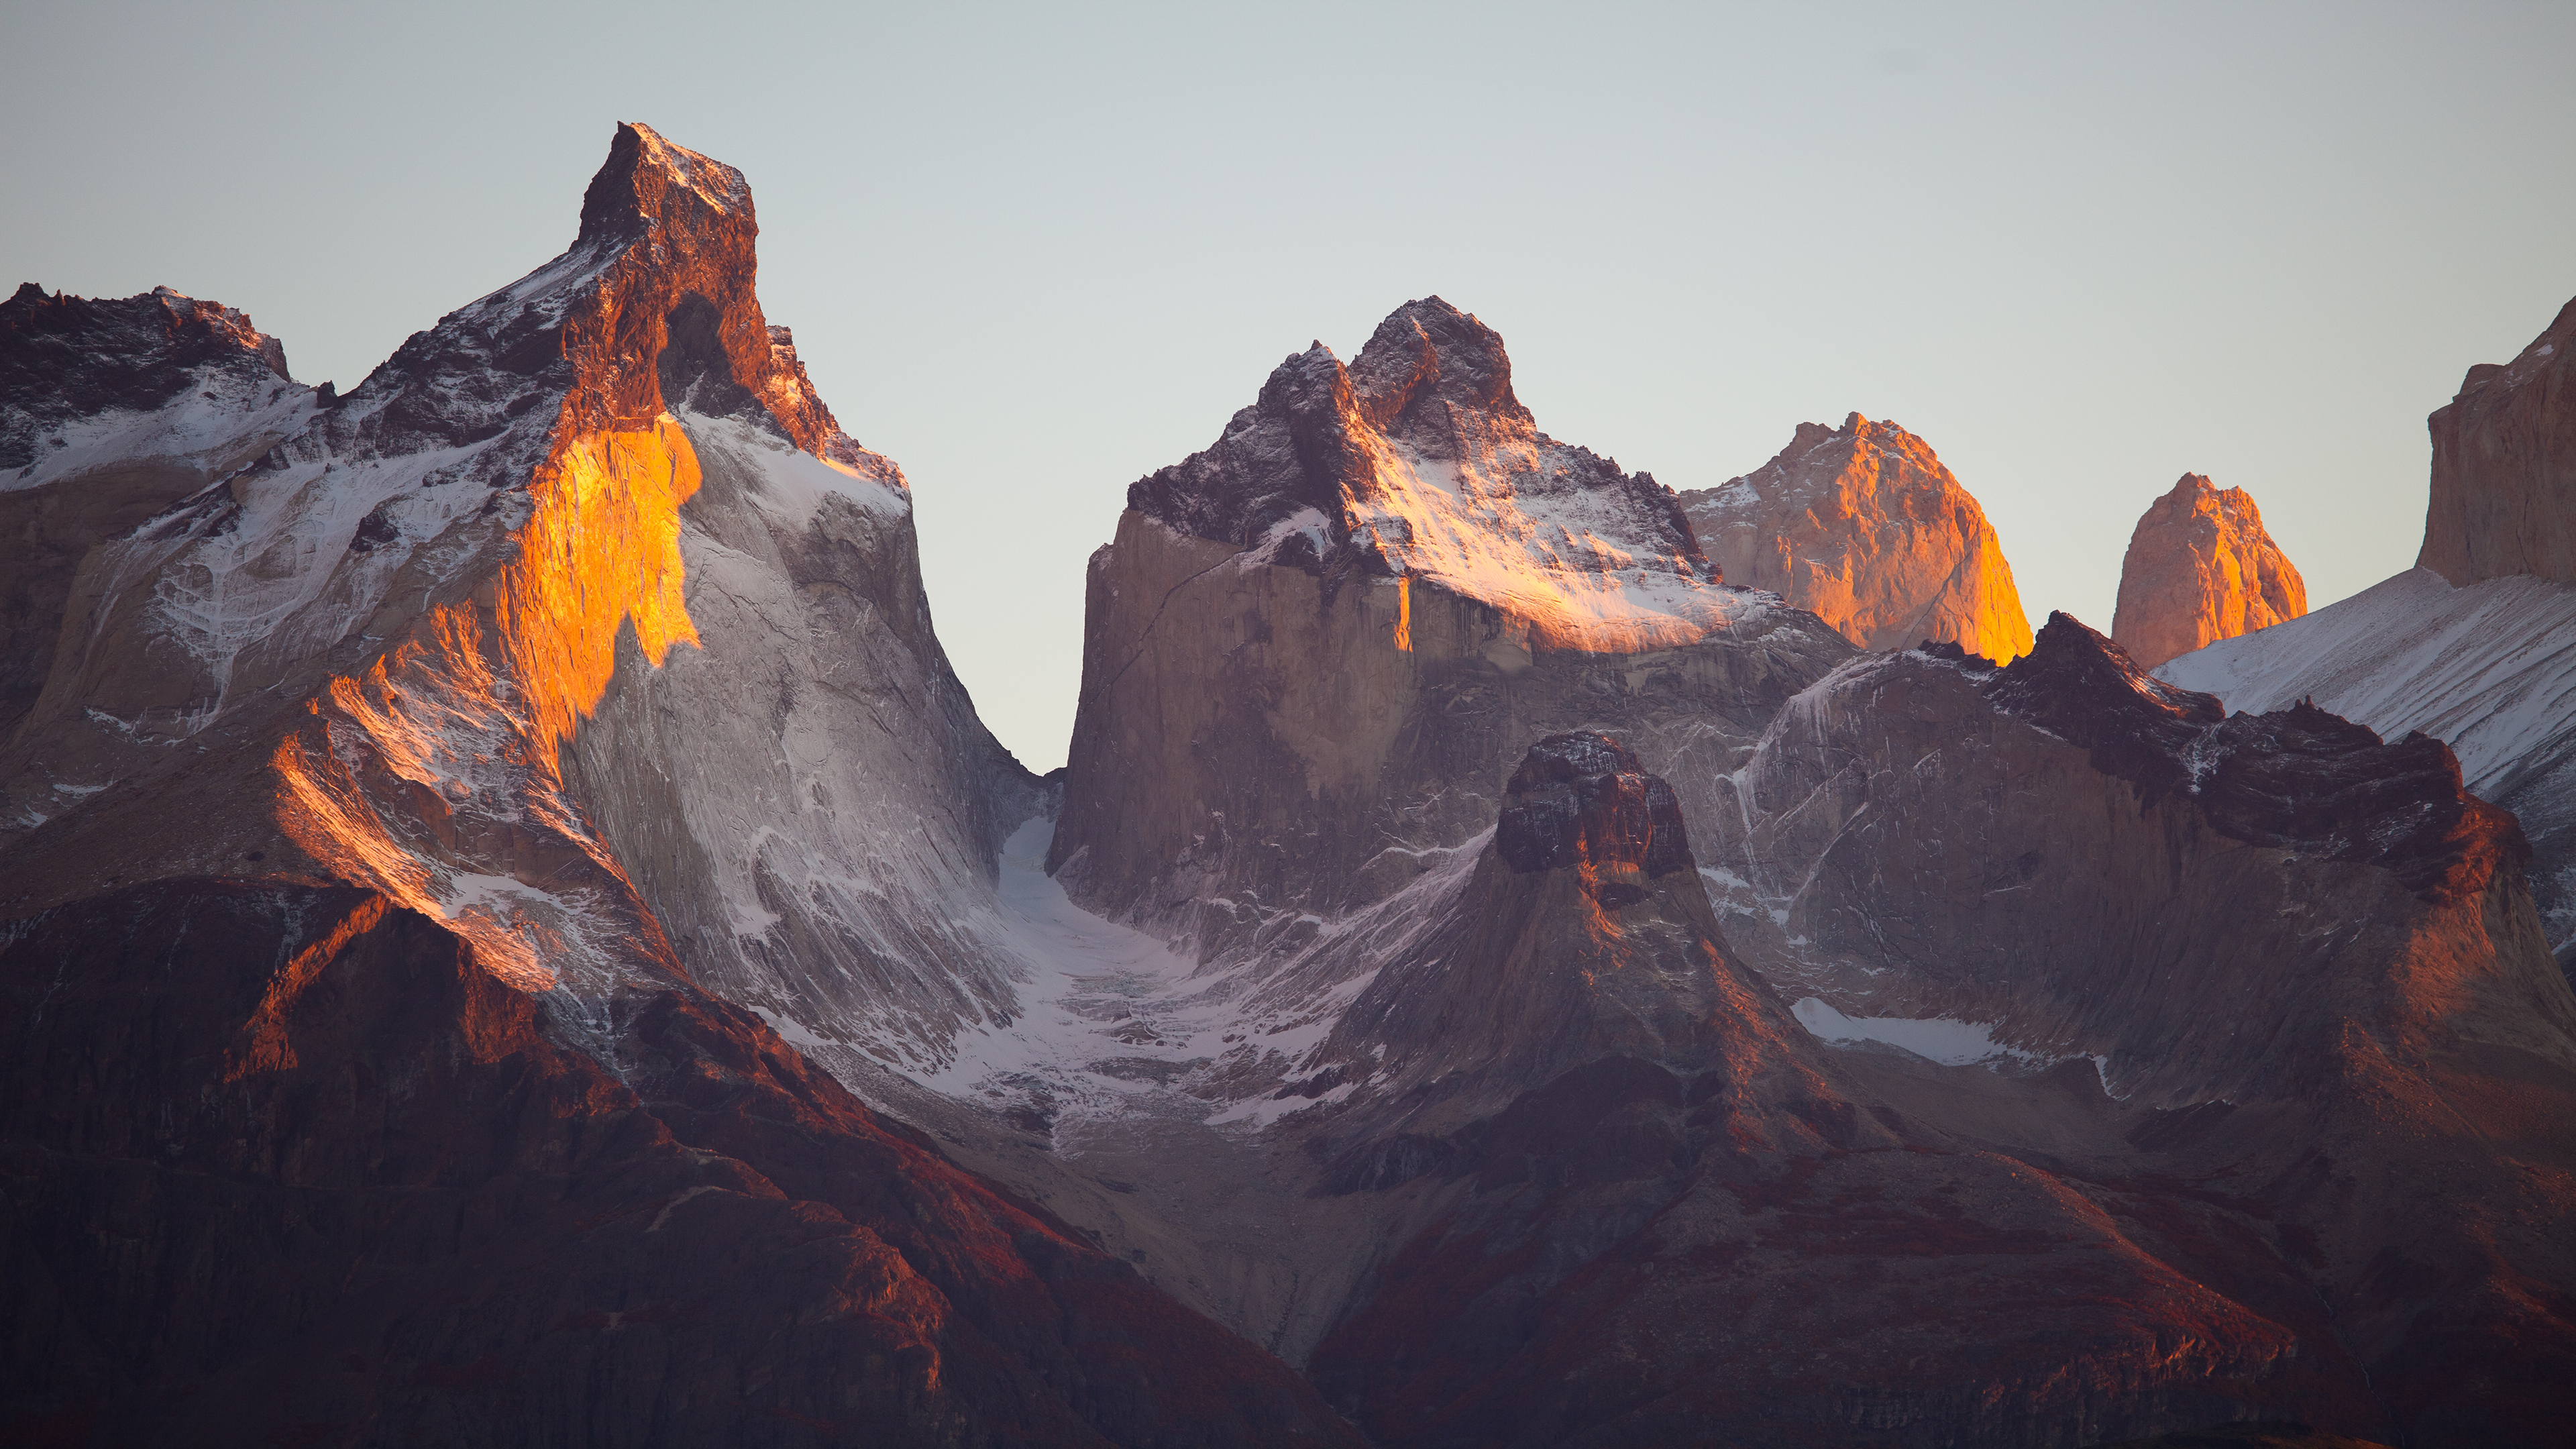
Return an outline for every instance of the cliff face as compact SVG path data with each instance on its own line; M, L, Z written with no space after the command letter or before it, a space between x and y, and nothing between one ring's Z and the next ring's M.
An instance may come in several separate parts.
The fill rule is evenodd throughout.
M2150 669L2206 645L2298 618L2308 610L2302 577L2263 527L2259 511L2243 488L2218 490L2205 475L2186 474L2141 516L2125 556L2112 635L2139 667Z
M1699 541L1729 581L1776 592L1791 604L1812 611L1864 649L1906 648L1927 639L1958 644L1972 653L2007 662L2030 648L2031 633L1998 539L1977 503L1923 441L1895 424L1869 420L1854 412L1839 429L1801 423L1790 443L1763 468L1717 487L1680 495Z
M2418 567L2430 569L2457 586L2523 573L2560 583L2576 583L2576 369L2576 302L2571 302L2512 363L2471 367L2456 398L2429 418L2433 452L2430 498Z
M273 375L276 347L209 303L14 301L7 418L45 448L0 495L58 542L56 576L12 621L58 642L0 751L0 978L12 1003L11 1154L15 1313L10 1403L133 1438L238 1402L224 1430L258 1443L303 1422L475 1443L575 1432L613 1442L804 1436L947 1443L1023 1434L1091 1443L1343 1432L1281 1368L884 1125L797 1057L755 1010L840 1072L935 1069L961 1027L1001 1015L1025 966L995 935L994 856L1045 794L985 733L930 633L901 473L843 436L753 294L755 221L740 173L631 125L620 130L564 256L417 335L347 397L305 393ZM43 350L78 324L106 334L88 366L57 369ZM732 1261L787 1295L757 1309L706 1274ZM280 1280L242 1278L240 1242L279 1242ZM254 1361L231 1352L278 1323L306 1335ZM135 1189L118 1219L88 1186L105 1174ZM170 1282L230 1284L205 1300L171 1300ZM104 1258L83 1248L103 1234L148 1247Z
M1638 746L1661 761L1688 752L1718 772L1751 744L1777 704L1850 651L1828 628L1762 594L1718 585L1667 489L1538 432L1512 393L1501 339L1436 298L1398 309L1348 368L1319 346L1287 360L1212 448L1134 485L1114 543L1094 556L1088 584L1084 678L1061 817L1047 861L1079 903L1193 939L1200 954L1291 951L1313 940L1314 924L1382 901L1492 822L1503 778L1533 738L1601 724L1645 733Z

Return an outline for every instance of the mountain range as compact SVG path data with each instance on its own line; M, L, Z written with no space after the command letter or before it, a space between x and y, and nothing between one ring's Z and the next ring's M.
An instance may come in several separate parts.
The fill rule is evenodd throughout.
M1087 573L1081 690L1066 770L1035 777L985 729L933 629L904 472L849 438L757 297L753 199L738 170L624 124L561 256L416 334L347 395L294 382L283 346L234 309L167 291L89 300L21 286L0 325L0 1003L13 1033L0 1109L0 1437L45 1444L2095 1445L2228 1425L2296 1423L2318 1443L2551 1445L2576 1382L2576 774L2576 520L2565 353L2576 310L2438 414L2423 566L2317 612L2246 495L2189 474L2139 522L2112 638L2060 613L2032 633L1994 527L1921 437L1853 413L1718 489L1685 494L1537 427L1495 330L1438 296L1398 306L1348 362L1319 344L1286 356L1203 450L1136 481Z

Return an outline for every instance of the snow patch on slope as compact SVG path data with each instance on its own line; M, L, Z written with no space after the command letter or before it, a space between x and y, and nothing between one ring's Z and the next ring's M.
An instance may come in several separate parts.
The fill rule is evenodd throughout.
M1051 1121L1060 1151L1074 1151L1066 1130L1118 1118L1160 1117L1257 1131L1290 1114L1340 1100L1357 1082L1304 1096L1292 1081L1356 997L1375 979L1375 969L1335 970L1346 959L1383 960L1389 934L1407 939L1432 913L1381 906L1320 928L1317 947L1267 980L1253 981L1242 966L1205 974L1161 940L1082 911L1043 869L1054 824L1042 817L1025 823L1005 844L1000 861L998 939L1027 968L1009 1021L968 1028L952 1044L953 1058L937 1069L896 1068L923 1087L994 1112L1037 1110ZM1454 890L1479 852L1466 849L1457 861L1427 873L1416 889Z
M154 411L113 409L52 427L39 439L36 461L0 478L0 493L35 489L106 466L128 466L148 460L194 461L254 436L284 434L300 425L319 406L311 390L273 375L258 383L246 381L235 370L204 366L177 399Z
M2470 791L2490 799L2528 763L2576 744L2576 586L2521 575L2455 588L2433 571L2418 567L2297 620L2217 643L2169 662L2154 673L2171 684L2218 695L2232 712L2262 712L2288 707L2303 698L2392 739L2418 729L2453 746Z
M1430 580L1530 623L1547 643L1629 653L1688 642L1765 607L1771 596L1704 583L1658 540L1635 537L1628 496L1580 482L1591 459L1543 440L1528 458L1501 449L1492 460L1463 462L1432 458L1402 441L1389 440L1378 450L1371 496L1349 502L1346 520L1351 537L1379 551L1398 571Z
M842 497L883 520L898 521L911 513L911 496L901 486L846 465L805 452L783 435L744 419L706 416L684 408L676 411L695 448L723 452L744 466L744 475L758 481L750 497L779 523L794 529L811 520L831 497Z

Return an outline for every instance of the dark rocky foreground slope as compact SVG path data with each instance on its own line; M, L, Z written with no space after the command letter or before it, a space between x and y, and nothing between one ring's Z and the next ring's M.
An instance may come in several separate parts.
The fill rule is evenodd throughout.
M0 988L10 1034L0 1121L10 1346L0 1358L0 1434L70 1443L1125 1443L1348 1442L1350 1433L1284 1365L1167 1298L1073 1232L972 1177L806 1064L767 1024L787 1024L815 1055L935 1059L956 1027L1007 1004L1015 965L989 940L995 848L1044 795L978 724L929 631L901 474L843 436L752 294L754 220L740 173L634 127L621 128L565 256L416 336L346 398L278 377L279 349L232 312L166 295L98 304L23 292L0 313L0 435L31 458L0 482L0 525L43 566L11 577L9 637L55 641L11 676L0 770Z
M1742 777L1753 826L1724 832L1703 857L1748 874L1724 919L1745 956L1788 996L1815 997L1850 1017L1981 1021L2027 1058L2080 1061L2122 1107L2153 1112L2137 1143L2182 1142L2201 1192L2220 1185L2310 1245L2283 1263L2312 1286L2411 1442L2545 1441L2550 1388L2576 1360L2575 1263L2559 1226L2576 1207L2563 1186L2576 1135L2576 1003L2551 961L2520 870L2527 849L2512 818L2466 793L2449 750L2423 735L2392 743L2314 708L2227 717L2215 699L2159 685L2107 642L2061 614L2010 669L1934 650L1858 660L1791 703Z
M12 1337L0 1383L0 1438L52 1444L1189 1444L1354 1443L1284 1364L1187 1313L1064 1227L951 1165L924 1137L879 1118L743 1010L678 984L616 997L611 1028L564 1031L557 1005L499 982L455 933L372 892L314 882L201 880L133 886L14 923L0 952L0 996L14 1029L0 1097L0 1307Z

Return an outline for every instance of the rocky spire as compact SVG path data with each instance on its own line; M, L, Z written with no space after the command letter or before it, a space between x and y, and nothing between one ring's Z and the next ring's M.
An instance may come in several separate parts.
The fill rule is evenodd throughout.
M2004 663L2030 648L2031 632L1998 537L1979 506L1924 441L1894 423L1870 420L1855 412L1838 428L1802 422L1788 445L1764 467L1720 486L1679 495L1701 545L1730 582L1775 591L1868 649L1902 648L1928 639L1951 643Z
M2438 572L2456 586L2525 572L2562 583L2576 583L2576 362L2576 301L2569 302L2544 332L2508 365L2483 364L2470 368L2454 401L2429 416L2433 455L2426 527L2418 565Z
M2308 611L2305 586L2299 573L2266 530L2252 498L2241 488L2219 489L2204 475L2187 473L2140 516L2125 557L2112 634L2140 668L2150 669L2207 645L2300 617Z

